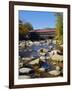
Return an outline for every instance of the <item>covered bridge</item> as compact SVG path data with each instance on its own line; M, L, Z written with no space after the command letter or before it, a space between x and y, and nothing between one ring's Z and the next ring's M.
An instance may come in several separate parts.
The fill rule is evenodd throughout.
M56 30L55 28L51 28L47 29L42 29L32 30L29 32L29 36L32 40L32 38L37 39L45 39L54 38Z

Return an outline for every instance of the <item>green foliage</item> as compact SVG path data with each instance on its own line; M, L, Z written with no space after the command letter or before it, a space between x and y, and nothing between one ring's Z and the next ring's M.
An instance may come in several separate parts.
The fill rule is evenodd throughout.
M24 35L29 34L27 33L31 30L33 30L33 27L30 23L26 22L28 23L23 23L20 19L19 21L19 33L20 35Z
M63 14L61 13L56 13L56 19L57 17L56 22L56 36L55 37L57 44L63 44Z
M19 40L23 40L26 39L24 40L28 39L28 34L30 30L33 30L33 27L30 23L26 22L23 23L20 19L19 21Z

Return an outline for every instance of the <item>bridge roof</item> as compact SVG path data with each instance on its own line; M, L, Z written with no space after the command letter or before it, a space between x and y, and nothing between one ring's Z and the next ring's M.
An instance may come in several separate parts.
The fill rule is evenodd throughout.
M55 32L57 30L54 28L51 28L47 29L37 29L29 31L31 32L45 32L43 33L48 32Z

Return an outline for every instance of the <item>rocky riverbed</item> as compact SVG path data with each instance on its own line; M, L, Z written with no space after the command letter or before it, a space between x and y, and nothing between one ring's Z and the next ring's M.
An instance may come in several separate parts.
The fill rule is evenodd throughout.
M58 49L56 48L56 44L54 40L53 41L49 40L36 41L32 41L28 40L30 41L20 41L19 44L19 71L18 69L19 73L19 79L39 78L42 78L49 77L47 78L52 77L59 77L63 76L63 52L62 52Z

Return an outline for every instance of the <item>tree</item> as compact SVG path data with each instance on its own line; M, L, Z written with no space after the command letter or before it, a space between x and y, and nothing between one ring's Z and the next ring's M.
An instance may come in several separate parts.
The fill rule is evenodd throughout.
M27 36L29 32L31 30L33 30L33 26L29 23L28 22L24 23L20 20L19 21L19 38L21 39L25 39L26 38L26 34Z
M57 44L63 44L63 14L61 13L56 13L56 33L55 37Z

